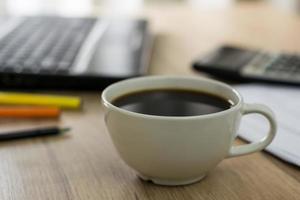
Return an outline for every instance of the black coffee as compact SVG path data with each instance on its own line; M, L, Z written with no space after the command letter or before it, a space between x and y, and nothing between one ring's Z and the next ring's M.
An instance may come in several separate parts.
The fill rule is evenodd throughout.
M197 91L170 89L158 89L156 90L149 90L141 91L124 95L117 98L113 101L114 105L129 111L145 114L151 115L166 116L192 116L201 115L218 112L228 109L233 105L227 100L221 97L206 93Z

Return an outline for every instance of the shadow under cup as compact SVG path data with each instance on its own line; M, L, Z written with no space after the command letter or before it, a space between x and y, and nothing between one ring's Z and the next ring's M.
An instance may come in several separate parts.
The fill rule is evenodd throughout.
M241 116L242 99L238 93L228 85L219 82L204 78L197 78L177 76L149 76L147 77L135 78L116 83L106 88L102 94L102 99L105 109L105 121L112 140L119 154L124 161L137 172L140 177L158 184L167 185L180 185L189 184L200 180L223 159L228 156L229 151L236 134L240 122ZM121 96L134 92L153 89L171 89L178 89L193 90L212 94L232 101L233 105L231 108L219 112L196 116L185 116L181 117L149 115L132 112L115 106L111 102Z

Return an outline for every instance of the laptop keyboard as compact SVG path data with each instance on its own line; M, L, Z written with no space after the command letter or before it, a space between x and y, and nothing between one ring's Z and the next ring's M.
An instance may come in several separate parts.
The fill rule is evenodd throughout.
M4 72L21 73L50 73L55 74L68 72L74 61L79 50L88 34L96 21L96 19L90 18L73 18L51 17L28 17L24 21L8 34L0 39L0 71Z

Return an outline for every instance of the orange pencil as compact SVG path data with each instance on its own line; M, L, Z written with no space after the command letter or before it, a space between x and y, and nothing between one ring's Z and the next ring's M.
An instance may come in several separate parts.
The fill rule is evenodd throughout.
M60 116L60 109L59 109L55 107L0 107L0 118L3 117L22 118L56 118Z

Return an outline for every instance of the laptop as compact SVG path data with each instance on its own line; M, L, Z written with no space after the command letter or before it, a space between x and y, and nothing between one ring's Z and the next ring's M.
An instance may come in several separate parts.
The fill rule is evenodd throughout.
M146 74L150 55L150 35L147 21L142 19L117 19L95 18L70 18L55 16L33 16L31 17L2 17L0 20L0 88L31 89L102 89L108 85L116 81L132 77L140 76Z

